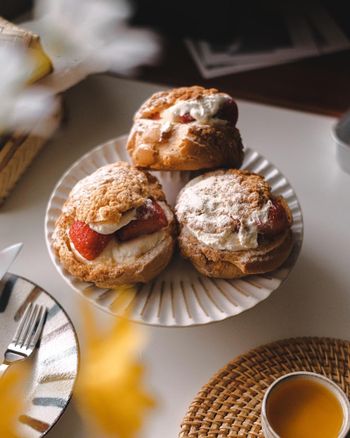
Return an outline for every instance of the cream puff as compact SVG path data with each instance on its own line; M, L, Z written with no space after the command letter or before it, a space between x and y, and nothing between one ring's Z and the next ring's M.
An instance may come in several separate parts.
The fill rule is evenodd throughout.
M156 178L148 173L137 169L125 162L118 162L100 168L90 175L79 181L73 188L57 221L53 237L53 246L58 257L62 264L69 273L84 281L95 283L98 287L109 288L122 284L144 283L152 279L164 269L172 257L175 239L175 222L173 213L167 203L161 186Z
M159 170L193 170L208 169L220 167L240 167L243 159L243 147L239 131L236 127L238 116L237 106L232 97L213 88L208 89L198 86L191 86L155 93L144 103L134 116L134 123L127 142L127 149L134 165L143 168Z
M203 274L210 277L233 279L252 274L266 273L279 267L287 258L291 252L293 245L293 237L291 229L292 221L292 215L287 203L282 196L273 196L269 185L262 176L242 170L229 169L210 172L202 175L190 181L178 195L175 211L180 227L179 244L182 255L191 261L197 270Z

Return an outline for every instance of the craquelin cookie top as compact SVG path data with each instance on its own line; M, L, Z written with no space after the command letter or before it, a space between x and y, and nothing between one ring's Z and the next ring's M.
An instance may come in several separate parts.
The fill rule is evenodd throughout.
M238 231L239 225L253 218L254 215L265 207L271 197L269 185L262 176L241 170L230 169L228 170L220 170L207 173L190 181L180 193L177 200L176 211L178 219L192 228L209 233L219 233L230 228L233 232Z
M74 217L78 220L86 223L105 222L118 222L124 212L142 205L150 196L156 200L164 200L165 196L157 179L147 172L139 170L125 162L117 162L115 163L101 167L92 174L84 178L74 186L63 208L63 213Z

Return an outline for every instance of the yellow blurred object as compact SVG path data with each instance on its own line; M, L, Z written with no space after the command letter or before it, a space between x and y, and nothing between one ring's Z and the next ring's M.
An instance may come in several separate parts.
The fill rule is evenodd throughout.
M25 384L25 380L27 373L27 368L22 364L19 366L13 366L0 378L0 438L20 438L16 431L16 425L19 416L23 410L23 398L21 395L21 390Z
M33 61L33 68L29 76L28 82L33 83L47 75L53 71L53 67L50 59L46 54L42 47L39 36L33 33L15 25L1 17L0 18L0 46L16 46L24 49L29 55Z
M134 297L137 292L137 287L132 284L124 284L122 285L116 286L112 289L116 292L118 298L113 302L111 306L112 310L120 310L119 314L124 315L127 319L129 307L132 302Z
M112 328L106 332L98 328L90 309L86 307L84 311L84 325L86 336L86 351L76 389L76 395L78 403L83 415L90 420L107 436L123 438L132 438L140 430L146 410L154 406L154 401L143 389L142 382L144 368L137 360L137 355L142 343L142 336L138 327L125 318L116 320Z

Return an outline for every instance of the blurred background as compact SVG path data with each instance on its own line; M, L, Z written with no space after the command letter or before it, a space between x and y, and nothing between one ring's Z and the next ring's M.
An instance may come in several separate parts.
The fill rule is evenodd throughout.
M155 30L161 35L162 55L155 65L145 67L138 71L137 77L142 80L169 85L186 85L199 84L217 87L239 98L324 114L339 116L348 108L350 101L350 24L347 1L295 1L291 2L265 1L248 1L216 0L212 2L193 0L166 1L162 0L133 0L130 24ZM32 5L30 0L1 0L0 5L0 15L15 21L29 13Z

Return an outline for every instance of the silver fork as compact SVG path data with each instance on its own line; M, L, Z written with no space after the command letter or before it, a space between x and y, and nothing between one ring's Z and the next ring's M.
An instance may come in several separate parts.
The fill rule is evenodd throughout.
M12 341L10 342L4 355L4 360L0 367L0 377L4 374L10 365L16 362L24 360L30 357L34 351L36 345L41 335L45 321L47 311L47 307L36 304L30 303L27 307L21 319Z

